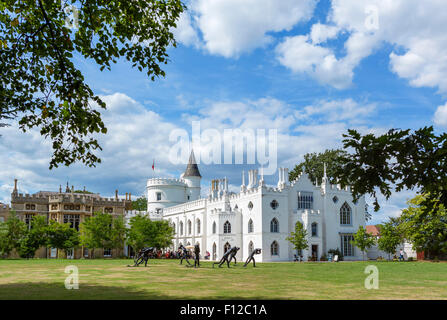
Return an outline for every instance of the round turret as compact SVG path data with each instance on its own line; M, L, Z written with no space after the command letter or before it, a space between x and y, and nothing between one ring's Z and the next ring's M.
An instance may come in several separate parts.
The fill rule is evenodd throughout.
M183 203L187 201L186 192L187 188L187 184L183 181L179 179L165 178L153 178L147 180L147 185L146 189L147 193L148 206L147 210L150 211L156 212L164 208L172 206Z

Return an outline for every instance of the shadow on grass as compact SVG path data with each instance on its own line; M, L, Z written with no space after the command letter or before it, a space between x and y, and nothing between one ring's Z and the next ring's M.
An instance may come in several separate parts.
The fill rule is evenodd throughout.
M173 295L165 295L153 292L133 290L130 288L110 286L90 285L85 285L79 284L79 289L75 289L69 290L65 288L63 284L59 284L39 282L31 282L27 283L0 284L0 300L183 300L187 299L198 300L223 300L227 299L246 300L262 300L266 297L253 297L245 298L237 296L233 298L225 296L207 296L203 298L192 297L186 292L183 296Z

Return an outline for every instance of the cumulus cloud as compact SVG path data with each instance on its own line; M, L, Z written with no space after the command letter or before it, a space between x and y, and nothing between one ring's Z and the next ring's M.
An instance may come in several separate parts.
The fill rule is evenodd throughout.
M229 57L236 57L243 53L264 46L272 41L273 37L269 33L289 30L295 25L300 22L309 20L312 16L317 0L284 0L280 1L270 0L191 0L189 3L188 18L182 17L178 27L179 40L186 45L196 44L198 33L202 35L202 46L208 53Z
M439 126L447 128L447 102L446 104L439 106L436 111L433 119L434 123Z
M396 46L390 56L390 69L399 76L408 80L411 85L417 87L436 87L443 93L447 92L447 36L444 31L444 24L447 19L447 14L444 1L434 0L422 1L412 0L333 0L326 24L317 23L312 27L309 35L299 35L287 38L277 46L277 54L279 62L293 71L305 73L322 83L341 89L349 87L352 82L354 70L364 58L370 55L385 42ZM326 45L326 41L346 32L349 36L344 45L345 53L344 57L337 57L333 49Z

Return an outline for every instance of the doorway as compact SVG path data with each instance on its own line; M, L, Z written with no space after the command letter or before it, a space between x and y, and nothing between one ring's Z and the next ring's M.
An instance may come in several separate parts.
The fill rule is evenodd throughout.
M318 259L318 245L312 245L311 250L312 259L313 261L317 261Z

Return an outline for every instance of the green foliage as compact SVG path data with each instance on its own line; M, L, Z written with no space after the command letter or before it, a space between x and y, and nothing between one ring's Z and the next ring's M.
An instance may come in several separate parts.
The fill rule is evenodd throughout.
M25 258L33 258L37 250L41 247L47 245L47 226L46 217L39 215L37 215L32 218L31 222L31 226L29 230L28 229L20 240L20 246L18 250L20 257Z
M50 219L47 229L47 234L48 238L47 241L47 245L52 248L63 249L66 253L69 249L78 247L80 242L79 239L79 232L75 229L70 227L69 223L62 224Z
M293 233L292 231L290 236L285 239L290 242L294 245L294 249L299 251L300 250L304 250L308 248L307 235L307 230L305 230L303 225L302 223L298 221L295 225L295 230Z
M0 254L5 256L9 254L13 249L19 250L21 244L21 240L27 232L27 228L26 224L22 221L14 210L11 210L7 221L0 224Z
M161 248L165 248L171 245L174 234L174 228L166 221L151 221L146 215L136 215L130 219L127 242L131 245L136 252L145 247L146 246Z
M435 199L426 193L425 195L419 195L408 201L408 208L404 209L399 219L399 228L407 240L409 240L417 251L424 251L427 256L431 257L447 253L447 211L445 206L441 203L439 199Z
M404 241L398 223L398 219L390 218L390 220L380 226L380 237L377 242L379 250L383 251L389 254L389 259L391 259L391 254L394 254L398 245Z
M317 178L321 183L324 173L324 162L326 165L326 169L328 177L332 180L329 181L334 184L336 183L336 175L337 169L341 166L340 159L341 157L345 157L348 154L342 150L326 150L322 153L308 153L304 155L304 161L295 166L295 167L289 174L289 180L291 181L297 178L302 172L305 167L306 174L307 172L311 181L316 181Z
M447 132L436 136L433 132L433 127L425 127L416 131L392 129L385 134L377 137L372 134L367 134L363 136L355 130L348 130L348 133L343 135L344 148L353 150L353 152L341 158L341 167L335 172L342 185L351 185L354 199L358 199L361 195L370 194L374 199L374 210L378 211L380 207L376 193L377 189L388 199L391 195L393 190L398 191L417 188L424 194L430 194L430 199L436 199L447 207ZM430 210L429 206L425 206Z
M57 167L61 164L69 165L78 160L89 166L93 166L101 161L94 153L97 149L102 150L94 134L100 133L105 134L107 130L101 118L100 110L106 107L105 103L96 95L85 81L83 75L75 64L84 59L94 61L101 70L108 69L121 58L125 58L141 71L145 71L152 80L166 74L159 66L168 63L167 47L176 45L172 31L184 7L180 0L88 1L22 1L5 0L0 3L0 120L20 118L19 124L23 132L34 127L40 128L41 135L51 140L53 151L50 168ZM76 21L69 21L72 14L77 17Z
M122 248L126 235L126 231L123 217L118 217L114 219L112 215L105 213L96 213L91 217L86 217L85 221L80 226L80 233L81 245L93 250L97 248Z
M359 248L362 252L363 256L363 260L365 260L365 251L371 247L375 244L375 239L371 234L367 233L365 228L363 226L359 226L359 228L355 234L353 235L354 239L352 243Z
M137 200L132 201L132 210L143 211L147 211L147 198L143 196L136 199Z

